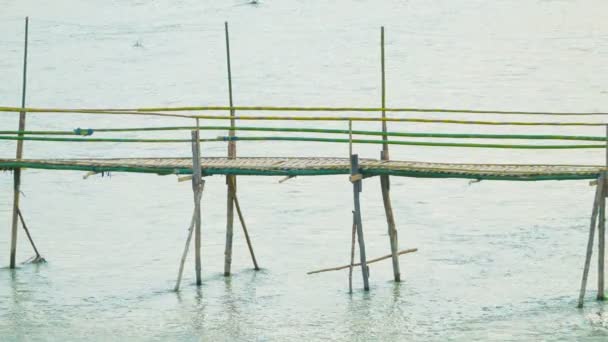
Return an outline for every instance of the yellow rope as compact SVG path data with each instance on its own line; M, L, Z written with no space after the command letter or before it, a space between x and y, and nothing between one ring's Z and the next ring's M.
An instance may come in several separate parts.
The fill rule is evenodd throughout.
M385 118L375 117L350 117L328 116L321 117L315 116L234 116L234 117L223 115L189 115L168 113L148 112L146 108L139 109L136 111L130 111L99 109L60 109L38 108L0 107L0 112L18 112L41 113L72 113L106 115L143 115L172 117L197 119L222 120L256 120L279 121L375 121L398 122L436 123L449 124L497 125L532 126L604 126L608 124L604 123L592 122L546 122L490 121L464 120L412 118L399 118L389 117ZM180 107L183 108L207 108L202 110L221 109L264 108L282 108L280 107ZM283 107L286 108L297 108L295 107Z
M189 111L226 111L230 110L249 111L309 111L346 112L412 112L435 113L488 114L515 115L572 115L576 116L583 115L608 115L608 112L555 112L533 111L515 111L493 110L450 109L442 108L410 108L406 107L398 108L366 107L324 107L270 106L187 106L185 107L166 107L132 108L123 108L89 109L85 108L79 109L34 108L25 108L25 112L62 112L85 113L110 112L166 112ZM17 112L24 108L10 107L0 107L0 111Z

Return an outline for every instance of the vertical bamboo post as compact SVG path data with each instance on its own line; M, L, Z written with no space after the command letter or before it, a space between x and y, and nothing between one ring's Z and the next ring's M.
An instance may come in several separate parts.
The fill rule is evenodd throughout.
M353 154L350 159L351 163L351 181L353 184L354 210L355 221L358 239L362 272L364 287L364 291L369 291L369 270L367 265L365 247L365 243L363 233L362 221L360 203L360 193L362 190L362 176L359 171L359 159L357 154Z
M392 257L392 263L395 282L401 282L398 249L398 235L394 218L390 194L390 179L388 175L381 175L380 177L382 196L388 228L388 232ZM386 104L385 59L385 51L384 47L385 43L384 27L381 27L381 95L382 117L384 120L386 117ZM381 154L381 160L389 160L389 155L387 129L387 122L382 120L383 144Z
M20 189L21 177L21 169L17 167L14 171L13 202L12 222L11 231L10 268L13 269L16 267L16 254L19 212ZM26 89L27 79L27 67L28 45L29 17L25 17L25 29L24 50L23 61L22 84L21 108L25 108ZM19 115L19 124L18 128L20 132L25 131L26 116L26 112L22 111ZM23 154L23 140L17 140L16 157L17 160L21 159ZM19 132L18 136L22 136L23 134Z
M233 175L226 175L227 193L227 213L226 236L225 252L224 271L224 276L229 276L231 272L232 251L233 241L234 211L234 200L236 196L236 177ZM235 133L234 129L235 125L235 112L233 108L233 100L230 51L229 38L228 23L225 21L225 32L226 50L227 64L228 84L230 112L230 126L229 137L234 137ZM232 159L236 158L236 141L229 139L228 146L228 158Z
M590 265L592 254L594 235L595 230L596 226L596 221L598 214L598 210L600 198L605 192L605 174L603 171L600 175L596 189L592 211L589 232L586 255L581 285L578 302L578 308L582 308L585 294L587 281Z
M198 130L194 130L191 132L192 140L192 155L193 159L192 182L192 186L194 197L194 217L195 239L195 261L196 283L198 287L202 284L201 273L201 206L200 202L201 198L199 195L202 190L202 173L200 159L200 139Z
M597 300L605 300L605 287L604 285L605 279L605 224L606 186L604 186L604 191L602 195L599 203L598 244L598 287ZM606 132L605 132L607 140L606 143L606 148L605 152L606 156L605 164L608 168L608 125L605 126ZM604 173L604 180L606 177L607 169Z
M193 233L195 224L196 216L196 208L193 213L190 225L188 230L188 234L185 245L180 262L176 284L173 291L179 291L180 286L184 267L185 263L188 253ZM204 188L205 181L202 179L200 189L196 195L199 201L202 195Z
M349 275L349 293L352 293L352 278L354 261L355 249L356 229L356 225L355 214L353 210L353 217L351 237L351 252L350 256Z

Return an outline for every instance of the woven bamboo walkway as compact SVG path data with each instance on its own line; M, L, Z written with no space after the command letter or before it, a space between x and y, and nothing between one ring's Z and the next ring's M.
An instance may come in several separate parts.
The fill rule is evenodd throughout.
M384 161L372 159L361 159L361 173L365 176L387 175L428 178L459 178L493 180L515 180L526 181L582 179L596 179L605 167L585 165L536 165L514 164L472 164L432 163L408 161ZM218 158L202 158L201 163L203 175L227 175L300 176L350 174L350 161L346 158L303 158L261 157L240 157L236 159ZM19 161L15 159L0 159L0 169L7 170L18 168L91 171L98 172L127 172L165 174L192 174L192 158L120 158L118 159L24 159Z

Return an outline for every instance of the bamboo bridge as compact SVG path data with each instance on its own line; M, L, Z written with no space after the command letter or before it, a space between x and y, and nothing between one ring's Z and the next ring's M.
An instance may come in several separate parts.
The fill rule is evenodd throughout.
M365 291L369 289L369 263L385 259L392 259L394 281L401 281L399 256L416 249L400 250L396 225L391 202L390 177L461 178L476 180L530 181L590 179L596 188L578 304L582 307L586 289L596 230L598 234L598 300L604 300L605 204L608 193L606 163L593 165L475 164L441 163L397 160L389 159L389 146L461 147L475 149L516 149L539 150L603 149L608 157L608 122L585 121L579 118L608 115L602 112L544 112L419 108L393 108L386 106L384 43L384 28L381 29L381 98L379 107L315 107L237 106L233 105L228 26L225 26L229 97L229 106L202 106L159 108L82 108L70 109L25 107L28 22L26 18L22 100L22 107L0 107L0 113L20 116L18 130L0 130L0 139L17 141L16 158L0 158L0 170L12 171L14 179L13 214L11 233L10 268L16 267L16 245L19 221L23 227L39 259L41 258L19 206L21 171L29 169L86 171L90 174L110 172L149 173L163 175L175 174L192 183L194 208L188 236L182 255L175 290L179 289L185 261L193 238L194 243L196 284L201 285L201 201L206 176L225 175L227 187L227 218L224 275L231 275L233 230L235 210L242 227L255 270L259 267L237 195L236 177L242 175L295 177L302 176L348 175L353 187L353 214L350 264L346 266L316 271L310 273L349 268L349 283L352 292L352 271L354 266L360 266ZM144 144L149 143L190 144L192 151L191 157L131 158L28 159L23 157L24 141L40 141L48 143L97 143ZM64 130L25 130L26 116L67 114L87 115L157 116L193 120L190 126L86 128L69 127ZM408 122L491 127L500 126L560 126L607 127L606 136L529 134L430 133L390 131L387 125L392 122ZM379 177L389 236L390 255L369 260L366 255L360 194L363 181L369 177ZM243 143L259 141L314 142L321 144L349 144L349 158L325 157L245 157L236 155L236 143ZM148 134L162 131L187 131L190 135L182 139L151 138L104 138L105 133L138 132ZM205 157L201 155L201 144L228 144L228 157ZM360 159L354 149L361 144L381 145L380 159ZM545 121L528 121L528 117L558 117L575 116L582 121L575 122ZM527 121L487 121L484 115L524 116ZM528 143L469 143L468 139L524 140ZM377 123L380 130L353 130L353 122ZM240 125L249 121L259 122L280 121L283 127ZM452 114L478 115L481 120L457 120L450 118ZM323 128L323 122L343 122L348 125L345 129ZM322 127L305 129L292 124L299 122L317 122ZM228 132L227 136L201 137L201 131ZM426 117L425 113L442 114L447 118L434 119ZM537 144L538 140L570 142L555 144ZM236 112L261 112L265 115L236 115ZM355 243L358 247L360 263L354 263ZM265 132L267 136L251 136L248 132ZM332 115L355 112L366 116ZM226 121L230 125L218 126L209 123ZM311 117L310 113L324 113Z

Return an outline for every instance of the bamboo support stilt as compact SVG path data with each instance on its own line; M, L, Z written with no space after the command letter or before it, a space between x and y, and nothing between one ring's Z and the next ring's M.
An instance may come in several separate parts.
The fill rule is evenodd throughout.
M352 278L354 263L355 248L356 228L355 214L353 210L353 218L351 240L351 251L350 255L349 274L349 293L353 293L352 286Z
M362 190L362 178L359 172L359 159L357 154L353 154L351 157L351 180L353 184L354 212L359 248L363 281L365 291L369 291L369 270L367 266L365 246L361 214L360 201L360 193Z
M13 269L16 267L16 252L18 228L19 204L20 196L21 170L20 168L16 168L13 175L14 179L13 190L13 206L12 217L11 236L10 259L10 268ZM29 18L25 17L25 30L24 51L23 62L22 85L22 89L21 108L25 108L26 89L27 79L27 65ZM23 132L25 129L26 117L26 111L21 111L19 115L19 132ZM17 140L16 158L17 160L21 159L23 155L23 140ZM23 133L19 133L18 136L22 137Z
M397 254L398 248L398 235L395 222L390 195L390 177L387 175L381 175L380 177L382 197L387 221L389 239L392 257L392 264L394 277L394 281L399 282L401 281L399 258ZM386 118L386 112L384 109L386 106L386 83L385 60L385 42L384 27L381 28L381 93L382 119ZM381 159L387 161L389 160L388 136L386 135L387 131L387 122L382 120L382 131L384 135L382 136L383 144L383 148L381 152Z
M185 263L194 231L195 222L196 218L196 210L194 210L192 216L191 222L188 229L188 234L185 245L182 255L179 268L176 284L173 291L179 291ZM203 179L201 182L201 186L197 194L198 199L200 202L204 188L205 181Z
M47 261L42 257L37 248L26 224L24 218L20 209L18 209L18 215L23 228L30 243L36 255L32 261L34 263L43 263Z
M606 192L606 186L604 185L602 193L598 204L599 208L598 219L598 277L598 285L597 300L605 300L604 289L604 270L605 248L605 214Z
M202 173L200 161L200 139L198 129L191 132L192 138L193 169L192 187L194 196L194 216L195 238L195 263L196 283L198 287L202 284L201 271L201 208L199 192L201 192L202 185Z
M226 236L224 270L224 275L229 276L231 272L232 253L233 245L234 210L236 194L236 177L232 175L226 175L227 193L227 213ZM232 79L231 74L231 64L229 38L228 22L225 22L225 33L226 51L227 65L228 87L230 110L230 126L229 137L234 137L235 133L234 129L235 125L235 112L232 108L233 104ZM232 159L236 158L236 143L233 139L228 142L228 157Z
M254 266L255 271L260 270L260 269L258 265L257 260L254 253L251 240L246 225L237 196L235 194L234 198L234 202L241 225L247 244Z
M583 307L584 298L592 254L594 236L596 225L596 221L598 214L598 210L599 206L600 198L604 194L605 182L605 175L603 172L600 176L596 189L592 211L590 223L589 234L585 261L578 302L578 307L581 308Z

